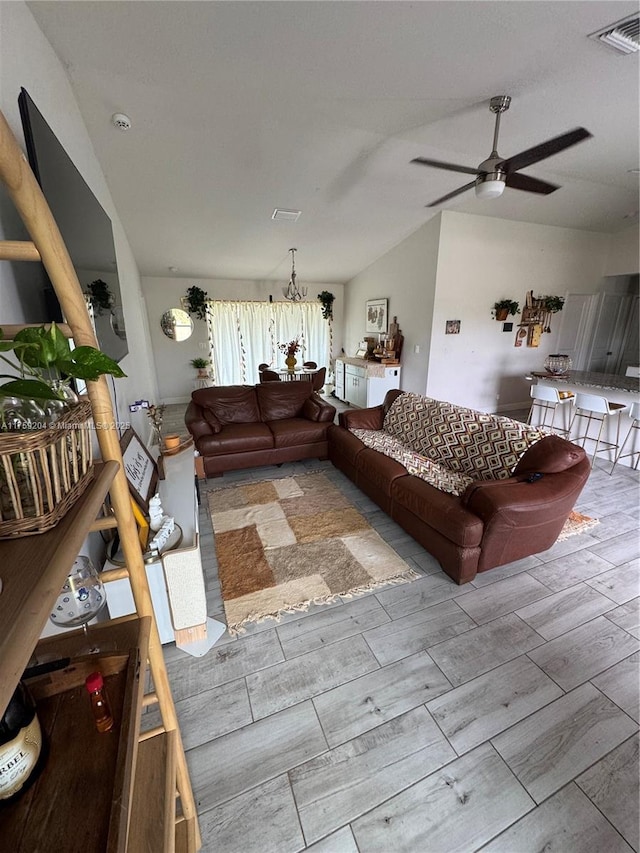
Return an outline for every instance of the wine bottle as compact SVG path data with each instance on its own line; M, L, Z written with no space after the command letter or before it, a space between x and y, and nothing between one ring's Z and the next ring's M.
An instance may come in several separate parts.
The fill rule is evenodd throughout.
M42 747L42 735L34 701L23 682L19 682L0 722L0 805L13 801L34 782L44 764L44 753Z

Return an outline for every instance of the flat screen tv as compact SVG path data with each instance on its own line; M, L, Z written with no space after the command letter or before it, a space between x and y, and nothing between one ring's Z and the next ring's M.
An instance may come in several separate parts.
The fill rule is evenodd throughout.
M111 221L47 123L26 90L22 88L18 99L29 162L61 233L84 293L90 293L93 282L100 282L93 288L106 294L101 308L94 300L94 323L100 349L115 360L120 361L128 351L112 226ZM46 296L48 319L59 320L63 317L50 282Z

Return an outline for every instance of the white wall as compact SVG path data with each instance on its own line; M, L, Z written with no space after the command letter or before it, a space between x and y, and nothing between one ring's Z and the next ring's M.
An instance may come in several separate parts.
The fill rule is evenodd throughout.
M364 304L367 299L389 296L390 316L396 315L405 336L401 388L489 411L518 409L528 404L530 383L524 377L529 371L542 368L546 355L554 350L562 320L562 311L551 318L551 334L543 334L539 348L514 347L519 315L508 317L514 325L512 332L502 332L502 325L490 317L493 303L502 298L511 298L523 305L528 289L536 295L565 295L570 292L596 293L605 275L615 268L611 257L633 256L632 235L613 235L509 221L444 211L349 282L345 290L345 337L347 354L351 354L364 329ZM446 320L461 320L460 335L445 335ZM419 356L413 351L416 344L422 347Z
M188 402L194 386L195 371L190 364L191 359L198 357L208 357L206 322L193 317L195 333L185 342L174 342L163 334L160 327L160 318L167 309L181 307L181 297L185 297L189 286L201 287L212 299L229 300L268 301L270 294L274 301L283 301L282 288L287 282L213 279L192 279L176 277L142 277L142 285L150 327L152 350L157 372L160 401L167 403ZM308 288L307 300L311 300L324 289L334 293L333 313L334 319L332 324L333 334L332 358L338 355L343 344L343 320L344 288L343 284L323 284L298 280L299 285Z
M439 399L446 399L485 411L518 407L527 400L530 383L524 378L530 371L543 369L545 357L556 348L562 312L552 316L550 334L543 334L538 348L514 345L520 315L508 317L515 324L512 332L502 332L502 325L490 316L493 303L502 298L511 298L524 306L526 292L532 290L534 295L566 295L570 292L595 292L601 283L610 240L609 235L470 215L447 211L443 215L439 256L433 340L427 394ZM461 334L456 336L445 336L445 321L455 309L461 316Z
M611 235L610 245L605 268L605 275L609 276L639 273L640 269L640 231L636 224L630 228L616 234Z
M136 399L157 397L157 387L146 314L137 267L113 204L104 175L99 165L64 69L34 20L26 4L22 2L0 2L0 108L24 151L24 142L17 100L21 87L26 88L70 157L112 220L119 273L128 339L129 353L120 364L128 378L115 381L120 420L130 420L141 436L146 436L148 427L144 413L130 415L127 405ZM20 266L0 261L0 323L19 323L25 319L20 299ZM26 235L13 208L3 191L0 197L0 239L25 239Z
M367 300L375 298L389 298L389 318L396 316L404 341L402 355L401 388L421 394L426 392L438 263L441 217L437 216L352 279L346 287L345 340L345 351L348 356L354 356L359 342L365 335L365 308ZM416 345L420 351L415 353Z

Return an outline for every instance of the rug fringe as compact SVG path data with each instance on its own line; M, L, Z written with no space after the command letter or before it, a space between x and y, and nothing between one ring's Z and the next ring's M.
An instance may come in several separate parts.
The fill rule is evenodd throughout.
M408 569L407 571L381 581L373 581L368 584L353 589L343 593L336 593L307 600L294 605L289 605L270 613L258 614L253 614L236 623L227 626L228 635L236 636L246 632L245 626L252 623L258 624L270 618L279 623L284 615L292 615L298 612L306 612L311 605L320 605L330 604L340 599L349 599L388 585L406 583L424 577L412 569Z

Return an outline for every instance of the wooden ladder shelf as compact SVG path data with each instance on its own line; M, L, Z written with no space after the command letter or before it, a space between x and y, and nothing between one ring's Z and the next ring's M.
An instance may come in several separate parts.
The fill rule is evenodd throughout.
M0 563L6 580L7 557L18 560L40 549L50 583L38 600L27 590L22 599L10 601L13 586L5 580L5 595L0 596L0 710L2 714L47 619L52 604L86 534L104 524L95 520L104 495L108 489L122 546L137 614L143 623L150 622L147 655L155 692L140 701L144 706L157 702L162 720L160 729L134 739L132 775L145 770L154 781L147 790L130 790L125 836L113 849L133 851L162 850L197 851L201 844L195 804L151 599L117 433L107 381L103 377L87 384L94 422L102 424L96 433L103 465L96 479L102 486L91 487L81 509L73 508L56 529L48 533L0 543ZM0 241L0 260L43 261L68 325L62 327L77 345L98 346L79 281L55 221L36 180L4 116L0 112L0 177L33 242ZM149 798L165 803L169 814L174 815L177 798L182 812L176 820L169 841L162 842L162 828L156 821L145 838L147 814L153 804ZM20 327L4 326L5 336L9 337ZM99 624L105 632L122 620ZM78 819L90 819L90 812Z

